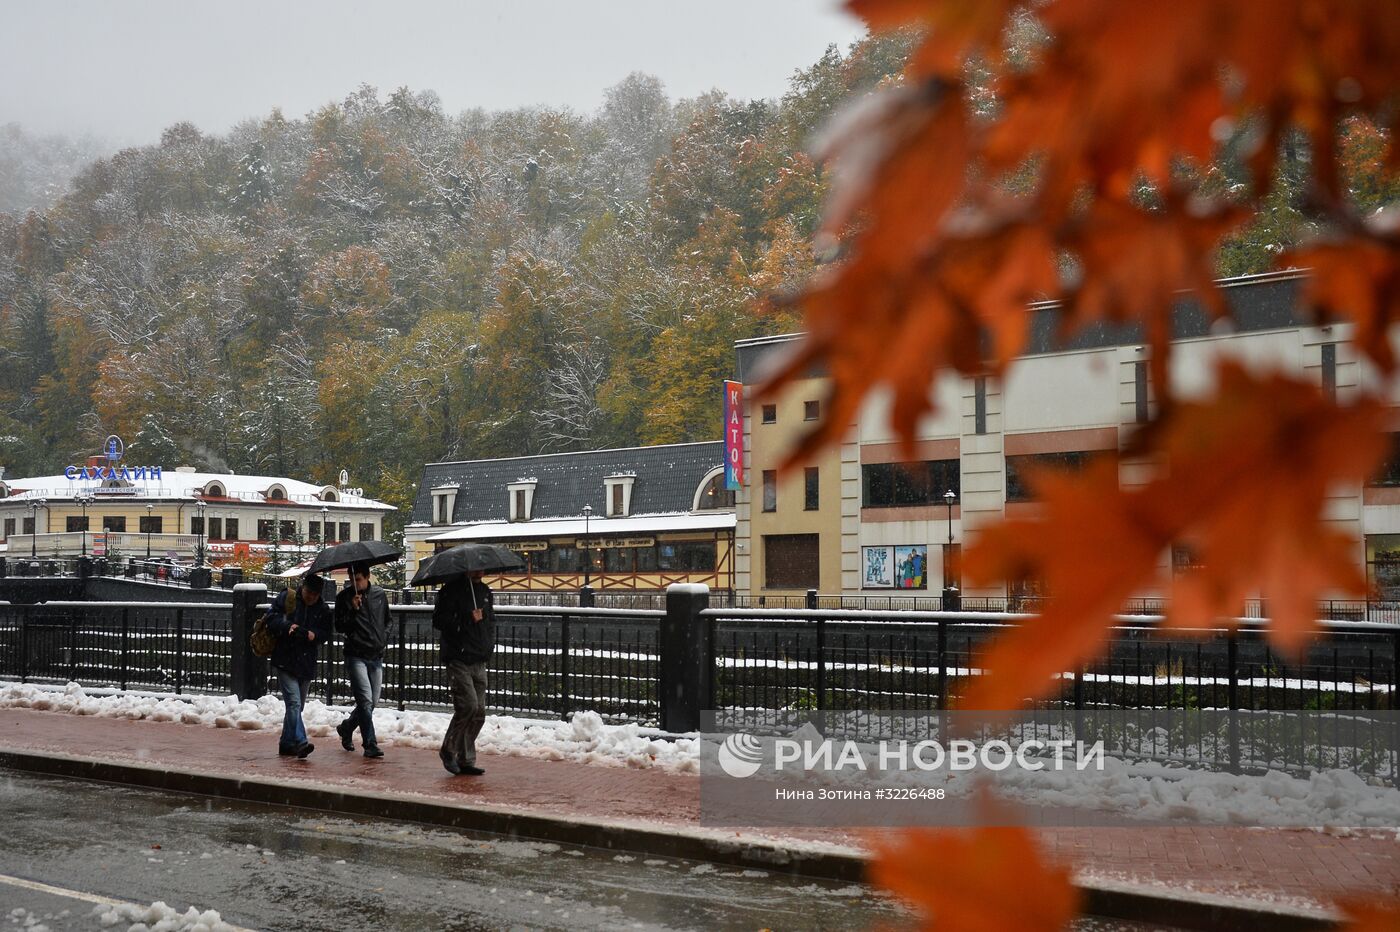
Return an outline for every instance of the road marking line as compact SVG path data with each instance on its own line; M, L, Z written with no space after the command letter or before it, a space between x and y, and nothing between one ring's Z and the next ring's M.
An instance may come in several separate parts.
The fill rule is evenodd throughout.
M0 874L0 883L47 894L67 897L94 904L113 907L126 906L142 910L149 909L151 905L118 900L98 895L60 887L7 875ZM235 932L255 932L224 921L224 925Z

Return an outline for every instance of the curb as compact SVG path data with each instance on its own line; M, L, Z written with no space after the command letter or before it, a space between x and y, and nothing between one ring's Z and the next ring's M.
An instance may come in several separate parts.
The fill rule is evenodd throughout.
M114 762L66 754L0 749L0 766L33 773L235 800L485 832L509 837L715 863L719 865L846 882L865 882L866 856L852 849L748 838L732 838L717 830L656 826L628 821L540 815L492 805L461 805L409 795L393 795L364 790L350 791L313 782L226 777L199 771L127 762ZM1340 917L1330 911L1081 877L1077 881L1087 915L1215 932L1268 928L1273 932L1310 932L1340 928Z

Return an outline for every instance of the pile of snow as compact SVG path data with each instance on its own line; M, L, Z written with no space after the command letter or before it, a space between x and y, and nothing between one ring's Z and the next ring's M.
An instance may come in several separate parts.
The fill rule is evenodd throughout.
M94 906L91 914L104 930L126 922L126 932L237 932L237 928L222 921L220 914L214 910L201 911L192 906L183 914L168 906L164 902L158 901L146 907L127 904Z
M699 742L693 738L667 739L659 731L634 724L607 724L595 711L575 712L567 722L489 715L477 742L478 750L489 753L621 767L655 768L678 773L699 773ZM122 692L111 689L88 689L72 682L63 687L0 682L0 708L23 708L109 718L139 719L226 728L280 732L285 708L279 696L240 701L234 696L176 696L171 694ZM374 713L375 731L381 745L438 749L451 717L447 713L379 708ZM349 713L348 706L330 706L312 698L302 712L309 737L334 739L334 729Z

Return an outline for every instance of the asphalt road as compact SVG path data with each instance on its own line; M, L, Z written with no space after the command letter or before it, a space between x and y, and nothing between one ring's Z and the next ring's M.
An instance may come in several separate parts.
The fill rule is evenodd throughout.
M160 900L182 913L189 907L217 910L224 921L249 928L287 930L366 928L384 930L541 928L596 929L847 929L900 923L901 912L886 899L863 886L787 878L782 875L446 830L420 825L325 815L315 812L156 793L130 788L0 770L0 926L19 927L30 917L54 931L100 928L96 899L146 905Z

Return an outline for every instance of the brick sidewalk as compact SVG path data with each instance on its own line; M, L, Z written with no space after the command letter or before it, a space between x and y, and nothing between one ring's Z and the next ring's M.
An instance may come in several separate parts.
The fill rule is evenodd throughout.
M422 796L457 805L482 804L547 816L651 823L654 828L698 828L698 779L657 771L483 754L478 761L488 772L481 778L452 777L443 770L433 750L385 744L386 757L375 762L343 750L334 736L314 738L318 750L305 761L276 756L276 729L247 731L12 709L0 711L0 749L62 754L196 770L225 777L259 779L294 778L344 790ZM1088 876L1188 889L1195 892L1318 904L1339 893L1400 896L1400 832L1382 831L1339 835L1307 830L1208 827L1047 829L1039 832L1049 852ZM788 838L861 846L861 835L848 829L785 833Z

